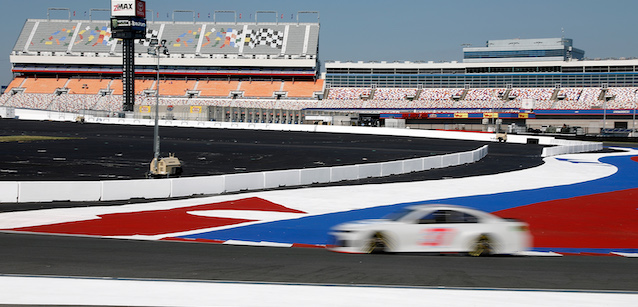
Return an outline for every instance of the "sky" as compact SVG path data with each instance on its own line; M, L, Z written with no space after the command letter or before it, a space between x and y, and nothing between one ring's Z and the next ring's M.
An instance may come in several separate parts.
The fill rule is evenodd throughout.
M322 62L330 61L462 61L462 45L485 46L487 40L494 39L566 37L574 39L574 47L585 50L586 58L638 57L638 41L636 35L635 15L638 10L638 0L537 0L531 1L499 0L411 0L351 0L347 1L331 0L243 0L225 1L203 0L146 0L147 9L152 10L155 20L161 21L172 20L173 11L187 10L196 12L196 21L212 21L213 11L231 10L243 15L241 21L253 21L255 11L276 11L282 22L296 21L296 14L300 11L319 11L320 33L319 58ZM68 8L74 20L88 19L90 9L109 9L111 0L21 0L11 2L11 6L4 6L0 13L0 37L4 43L0 45L0 85L7 85L12 78L9 57L25 21L30 18L46 19L49 11L51 19L68 19L68 11L52 10L48 8ZM178 21L192 21L193 14L176 12L174 18ZM110 12L93 11L93 19L110 19ZM258 21L275 21L275 14L259 14ZM317 21L317 16L313 14L302 14L301 21ZM233 18L227 14L218 14L217 21L229 21Z

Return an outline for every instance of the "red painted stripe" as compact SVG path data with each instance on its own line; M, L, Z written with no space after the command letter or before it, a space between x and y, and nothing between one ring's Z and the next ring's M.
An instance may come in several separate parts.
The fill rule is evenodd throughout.
M305 212L285 207L257 197L252 197L245 199L164 210L158 210L100 215L98 219L29 227L15 228L10 230L44 233L74 234L79 235L110 236L157 235L239 224L255 220L199 216L189 213L195 211L222 210L245 210L279 212L304 213Z
M638 188L619 191L589 195L578 197L548 201L494 212L499 216L523 220L530 225L530 230L534 238L534 246L543 248L620 249L638 249L638 213L636 201L638 197Z

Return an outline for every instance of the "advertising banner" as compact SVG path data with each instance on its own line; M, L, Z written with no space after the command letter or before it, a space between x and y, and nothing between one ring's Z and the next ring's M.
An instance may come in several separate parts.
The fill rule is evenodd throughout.
M111 16L116 17L138 17L145 18L145 12L146 10L145 5L145 1L139 0L111 0Z

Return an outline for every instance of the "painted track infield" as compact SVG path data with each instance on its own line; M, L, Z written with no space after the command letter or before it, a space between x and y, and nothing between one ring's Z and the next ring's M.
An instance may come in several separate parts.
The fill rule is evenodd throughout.
M325 246L329 240L327 233L330 227L339 223L357 219L378 218L403 206L424 203L446 203L470 206L506 217L518 218L528 222L535 238L534 250L582 254L636 253L638 249L638 213L634 199L638 191L638 164L635 150L625 149L617 153L596 153L567 155L546 159L543 165L528 169L484 176L443 180L270 191L171 201L161 201L143 204L101 207L54 209L0 214L0 228L12 231L82 235L149 240L170 240L235 244L279 246Z

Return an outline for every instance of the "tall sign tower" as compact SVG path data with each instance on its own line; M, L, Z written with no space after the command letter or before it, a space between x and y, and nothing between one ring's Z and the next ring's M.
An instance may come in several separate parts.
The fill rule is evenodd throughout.
M111 0L111 28L113 37L122 39L123 43L123 111L133 111L135 100L135 91L134 86L135 82L135 66L134 57L135 53L134 44L134 39L141 39L145 38L146 30L146 20L145 16L146 10L146 6L145 1L139 0Z

